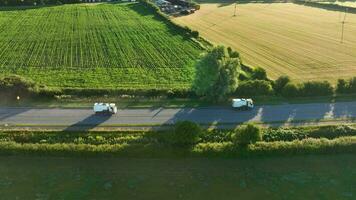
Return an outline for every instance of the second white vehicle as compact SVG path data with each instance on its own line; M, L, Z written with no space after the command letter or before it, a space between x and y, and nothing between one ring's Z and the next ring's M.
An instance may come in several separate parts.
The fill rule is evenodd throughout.
M243 110L248 110L253 109L254 106L253 101L252 99L246 99L240 98L242 99L233 99L232 102L232 107L236 109Z
M115 104L113 103L95 103L93 109L96 114L101 114L99 113L108 114L116 114L117 112L117 108Z

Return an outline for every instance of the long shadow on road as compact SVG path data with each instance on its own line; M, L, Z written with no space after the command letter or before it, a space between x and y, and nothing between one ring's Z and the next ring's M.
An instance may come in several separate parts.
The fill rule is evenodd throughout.
M107 114L94 114L76 123L71 125L65 129L63 130L66 131L88 131L98 126L111 118L111 115Z

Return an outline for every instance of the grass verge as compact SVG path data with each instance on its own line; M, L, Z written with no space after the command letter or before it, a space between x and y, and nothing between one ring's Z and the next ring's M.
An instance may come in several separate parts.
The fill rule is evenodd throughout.
M259 142L245 146L239 146L234 143L231 137L237 130L221 130L205 131L201 134L197 143L187 146L178 146L172 141L174 137L171 130L166 131L106 132L50 132L4 131L0 132L0 154L7 155L25 155L29 154L42 155L71 156L93 156L98 155L128 157L205 157L213 156L220 157L242 157L259 156L313 154L346 153L352 153L356 152L356 130L354 126L319 126L321 127L273 128L262 128L263 140Z

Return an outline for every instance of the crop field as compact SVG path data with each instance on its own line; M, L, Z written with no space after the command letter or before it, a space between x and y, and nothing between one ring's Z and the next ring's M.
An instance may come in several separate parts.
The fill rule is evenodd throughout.
M235 199L355 199L356 191L356 155L340 155L293 157L239 159L196 158L192 159L128 159L106 158L67 158L45 157L0 157L0 187L1 199L7 200L18 199L74 199L78 200L85 199L181 199L190 200L222 199L226 200Z
M288 3L257 3L237 4L237 15L233 17L235 4L231 3L203 3L200 10L191 15L175 18L176 22L188 26L193 29L197 30L206 38L214 43L227 45L232 47L241 53L242 59L246 64L265 68L270 78L274 79L281 75L288 75L296 82L312 80L328 80L335 83L338 78L348 78L356 75L356 14L347 14L344 29L344 40L341 44L342 21L344 17L344 12L331 11Z
M0 8L0 75L15 74L30 78L37 82L51 87L74 88L181 88L190 87L195 71L194 64L202 50L198 44L185 36L172 24L162 20L151 11L139 3L127 4L80 4L46 7L16 9L12 8Z

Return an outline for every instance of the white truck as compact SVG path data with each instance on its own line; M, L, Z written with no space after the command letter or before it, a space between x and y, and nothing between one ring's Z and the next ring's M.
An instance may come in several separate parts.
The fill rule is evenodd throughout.
M242 99L238 98L240 99L232 99L232 107L236 109L243 110L248 110L253 109L254 106L253 101L252 99L246 99L240 98Z
M117 108L115 104L113 103L95 103L93 107L94 112L97 114L103 113L104 114L116 114L117 112Z

